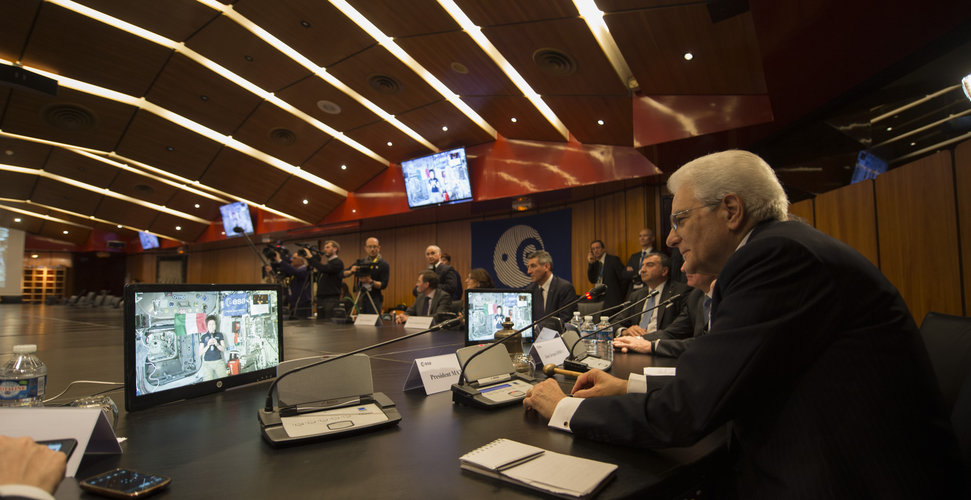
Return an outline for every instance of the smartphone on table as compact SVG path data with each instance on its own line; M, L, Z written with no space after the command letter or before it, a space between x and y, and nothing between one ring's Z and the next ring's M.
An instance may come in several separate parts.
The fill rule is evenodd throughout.
M153 494L167 487L171 481L168 477L160 475L140 472L129 469L119 468L85 479L79 483L81 488L87 491L104 496L123 499L140 498Z

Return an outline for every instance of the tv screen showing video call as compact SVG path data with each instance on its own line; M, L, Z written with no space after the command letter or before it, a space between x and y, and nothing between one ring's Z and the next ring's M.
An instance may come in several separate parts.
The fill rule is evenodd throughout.
M478 288L466 290L466 314L468 330L466 341L466 345L493 342L496 332L503 329L502 323L507 316L513 321L513 330L518 330L528 325L533 321L532 312L532 293L521 290L485 289ZM532 337L532 329L523 332L522 337L528 339Z
M402 162L402 170L409 207L413 208L430 205L446 204L472 200L472 195L465 149L459 148Z

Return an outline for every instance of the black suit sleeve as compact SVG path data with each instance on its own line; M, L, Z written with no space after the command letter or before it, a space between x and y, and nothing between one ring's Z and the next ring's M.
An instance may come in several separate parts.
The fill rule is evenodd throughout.
M588 264L587 275L588 279L591 284L596 284L600 276L600 269L602 264L598 260Z
M449 294L441 291L443 293L436 293L433 299L432 309L430 313L431 316L435 316L441 313L450 312L452 301Z

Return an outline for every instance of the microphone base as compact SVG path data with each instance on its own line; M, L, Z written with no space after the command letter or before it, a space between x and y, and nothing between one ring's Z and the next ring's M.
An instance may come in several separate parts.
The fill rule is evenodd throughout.
M586 356L578 360L564 360L563 365L564 369L582 372L584 372L595 368L604 371L610 371L613 363L612 360L607 360L592 356Z
M590 367L580 362L567 359L565 359L562 365L564 369L579 372L584 372L589 371Z
M384 413L385 418L380 421L363 423L354 421L351 417L335 417L326 410L302 413L300 416L312 417L316 414L327 421L319 432L296 436L289 435L283 425L279 407L268 413L263 407L258 412L262 437L271 445L276 448L303 444L313 442L340 438L372 431L397 425L401 420L401 416L392 400L380 391L372 394L373 404ZM354 409L364 405L354 405L346 408Z
M491 410L518 404L525 398L525 393L538 381L534 379L516 374L511 380L481 387L476 387L470 384L453 384L451 388L453 402L473 407Z

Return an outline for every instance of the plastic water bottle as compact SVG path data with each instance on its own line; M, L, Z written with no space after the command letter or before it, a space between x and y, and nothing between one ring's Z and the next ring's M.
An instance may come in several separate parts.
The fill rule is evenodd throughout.
M0 406L5 407L30 406L42 406L42 401L45 394L47 367L35 354L37 345L30 344L28 345L16 345L13 349L14 355L0 368Z
M593 321L593 316L588 315L584 316L584 320L580 328L580 336L583 340L586 350L588 356L596 356L596 343L595 336L586 337L596 331L596 327Z
M583 323L581 316L579 311L573 311L573 317L570 321L569 324L574 326L577 332L579 332Z
M612 361L613 355L613 350L612 343L613 335L611 330L608 316L601 316L600 321L596 326L598 332L594 337L596 340L596 357L602 359L609 361Z

